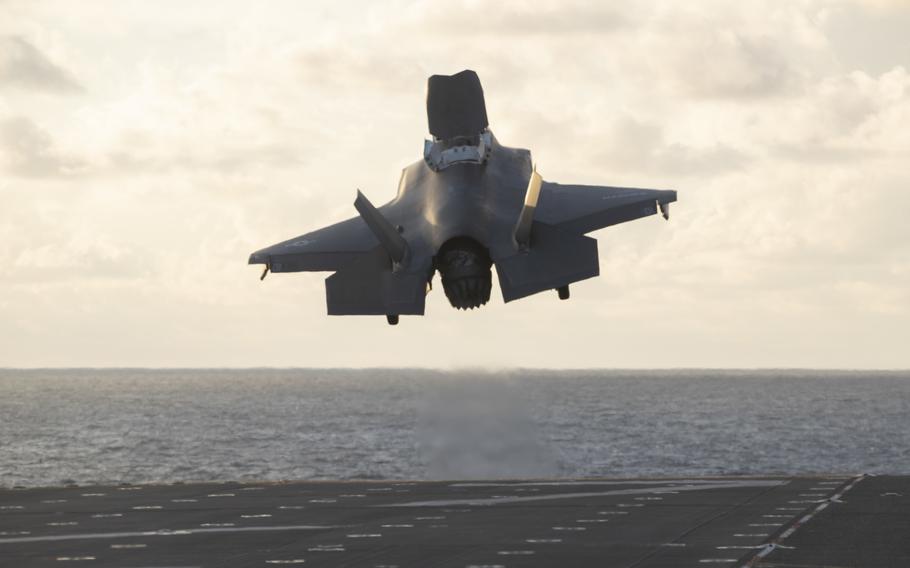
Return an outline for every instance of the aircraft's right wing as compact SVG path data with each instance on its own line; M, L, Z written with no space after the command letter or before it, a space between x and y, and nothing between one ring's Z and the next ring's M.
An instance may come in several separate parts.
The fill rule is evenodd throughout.
M543 182L534 215L534 220L580 234L584 234L598 229L655 214L660 210L667 217L669 203L676 201L676 191L600 186L566 185L549 182Z
M249 264L266 264L271 272L324 271L336 271L355 260L363 257L378 246L379 242L362 218L358 216L271 246L252 253L249 259Z

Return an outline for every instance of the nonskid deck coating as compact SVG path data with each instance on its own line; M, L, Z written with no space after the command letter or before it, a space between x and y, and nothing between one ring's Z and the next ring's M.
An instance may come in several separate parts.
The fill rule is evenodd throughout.
M849 522L882 523L907 528L905 492L910 478L857 478L831 476L778 478L610 479L466 482L297 482L254 484L240 483L49 488L0 491L0 567L86 566L144 567L349 566L380 568L441 566L462 568L546 566L660 567L709 566L794 566L786 558L798 556L800 566L813 566L813 555L822 558L829 535L812 528L826 526L837 535L834 546L862 548L862 543L849 543ZM872 543L879 549L858 555L864 568L910 565L900 538ZM878 493L889 493L887 510L870 504ZM851 516L851 506L865 513ZM889 514L880 519L875 514L882 509ZM878 491L877 484L886 484L888 491Z

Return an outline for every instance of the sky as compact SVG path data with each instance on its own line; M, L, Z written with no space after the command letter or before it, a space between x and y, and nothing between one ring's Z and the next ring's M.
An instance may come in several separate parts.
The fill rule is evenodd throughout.
M0 1L0 367L108 366L197 367L261 366L646 368L715 367L910 368L910 33L910 2L826 0L756 1L370 1ZM377 204L393 198L401 168L421 158L426 131L425 79L475 69L483 82L491 128L503 145L529 148L546 181L677 189L670 221L652 217L598 231L601 277L572 285L572 300L563 303L551 292L504 305L495 284L492 301L478 311L456 312L438 287L428 298L426 317L405 317L393 328L381 317L326 317L323 273L275 274L259 282L260 266L247 266L249 252L357 214L351 205L359 187Z

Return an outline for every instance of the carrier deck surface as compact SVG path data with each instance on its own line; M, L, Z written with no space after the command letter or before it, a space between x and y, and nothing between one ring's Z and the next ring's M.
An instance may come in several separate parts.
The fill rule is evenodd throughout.
M95 486L0 490L0 566L13 568L78 566L140 568L160 567L339 566L380 568L577 566L654 568L695 566L836 567L910 567L910 477L806 477L541 480L473 482L315 482L190 484L135 486Z

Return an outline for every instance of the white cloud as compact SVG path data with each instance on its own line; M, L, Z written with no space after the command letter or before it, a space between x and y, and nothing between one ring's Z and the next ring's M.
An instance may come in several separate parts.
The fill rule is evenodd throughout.
M7 178L0 182L0 261L12 269L0 279L0 335L6 345L0 365L226 365L867 366L907 366L893 331L909 323L910 236L904 222L910 93L907 68L891 61L880 70L852 68L836 55L844 40L830 33L843 3L712 3L691 5L658 1L605 8L600 3L494 4L425 2L350 7L294 3L249 14L239 4L192 10L177 22L160 9L110 10L104 25L93 28L66 6L39 3L17 4L19 29L7 32L54 46L52 61L74 62L88 89L79 97L22 97L23 88L2 106L2 158ZM245 262L249 251L355 214L351 202L358 186L377 202L393 196L401 166L418 159L426 131L423 88L426 75L475 68L483 80L492 128L503 143L531 148L547 180L676 188L681 194L669 223L647 219L600 232L602 278L578 284L569 303L548 294L503 306L500 299L468 315L451 310L439 290L430 295L426 319L407 318L393 331L379 318L326 318L321 274L273 275L261 283Z
M54 63L43 53L25 38L18 36L0 36L0 88L9 86L29 90L33 92L46 92L59 94L81 92L82 88L70 72Z

